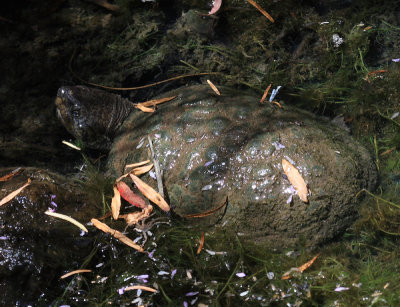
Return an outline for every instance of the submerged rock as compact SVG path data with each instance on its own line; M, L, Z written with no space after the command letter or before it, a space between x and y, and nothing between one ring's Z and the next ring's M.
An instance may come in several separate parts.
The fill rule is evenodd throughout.
M87 205L85 201L85 196L78 187L65 177L48 171L34 168L27 168L20 174L1 184L1 198L25 184L29 177L33 182L12 200L0 207L0 304L4 306L38 304L47 305L56 297L61 294L68 281L64 283L59 281L60 276L69 271L80 268L82 262L92 248L92 240L87 236L80 236L81 231L75 226L65 221L44 214L50 207L60 213L65 214L85 223L97 213L97 209ZM0 169L0 176L10 173L13 169Z
M325 119L295 108L286 106L282 109L272 104L261 105L256 97L226 88L220 88L222 95L218 96L207 86L200 85L182 88L166 93L163 97L178 95L173 101L159 107L155 113L144 113L133 109L130 102L116 95L84 87L64 87L59 90L57 101L59 115L70 132L81 138L85 137L88 144L96 144L95 140L88 140L98 131L102 131L102 139L110 140L115 137L108 158L108 170L116 177L126 172L125 165L151 158L147 137L151 135L156 155L160 162L167 195L175 213L182 216L203 212L218 207L228 196L229 202L225 210L221 210L209 217L201 219L201 223L221 223L227 227L231 227L251 240L266 242L276 247L290 246L303 237L310 244L319 244L336 237L352 224L356 218L359 202L354 195L362 188L373 189L377 180L376 168L367 150L344 130ZM305 203L296 195L282 168L282 159L286 159L297 168L310 189L309 202ZM142 178L155 187L157 183L148 174Z

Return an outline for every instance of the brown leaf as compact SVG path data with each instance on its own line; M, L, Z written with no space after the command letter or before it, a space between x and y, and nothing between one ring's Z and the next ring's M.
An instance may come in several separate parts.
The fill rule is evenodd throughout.
M263 103L267 96L272 84L269 84L269 85L266 90L265 90L263 95L259 102L262 103Z
M136 167L142 166L150 162L150 160L146 160L144 161L143 161L131 164L126 165L125 168Z
M80 270L75 270L65 274L60 277L60 279L64 279L68 277L76 274L88 272L92 272L92 270L88 269L78 269Z
M155 112L155 109L153 108L149 108L144 106L140 104L138 104L134 106L139 109L143 112L147 113L151 113Z
M131 286L124 288L124 291L136 290L138 289L151 292L156 293L157 291L157 290L150 287L139 285L134 285L136 286Z
M18 189L12 192L3 198L0 202L0 206L1 206L12 200L15 197L26 187L31 184L31 179L28 179L27 183Z
M24 169L18 168L12 171L12 172L1 177L0 178L0 182L4 182L10 180L10 179L24 171Z
M218 95L221 95L220 92L216 86L209 80L207 80L207 82L215 93Z
M92 218L91 221L95 227L101 230L106 233L109 233L117 239L124 243L125 244L141 252L144 252L144 249L139 245L135 243L130 239L124 235L120 232L111 228L107 225L103 223L96 219Z
M205 234L203 231L202 234L199 244L200 242L197 252L197 254L201 254L200 253L204 245L205 239Z
M169 97L158 99L150 100L145 102L139 103L141 105L145 107L154 106L171 100L177 97L178 96L171 96L173 97Z
M147 184L142 181L141 179L136 176L132 174L129 174L135 184L144 196L157 205L163 210L165 211L169 211L170 209L169 205L166 202L161 196L160 194Z
M259 4L252 0L247 0L248 2L256 8L268 19L273 23L274 23L274 20L271 15L262 8Z
M112 215L115 221L118 218L120 212L121 202L121 198L120 193L116 185L117 184L114 184L113 189L114 193L111 204Z
M153 206L151 205L149 205L141 211L138 211L130 213L124 215L120 215L119 218L121 218L125 219L125 220L129 227L130 226L134 225L140 221L146 218L148 218L153 210Z
M310 260L299 267L295 268L292 268L288 271L284 273L281 279L284 280L286 280L292 278L292 275L290 274L294 273L298 274L303 272L312 265L315 261L320 255L320 253L317 254L317 255Z
M131 172L132 173L137 176L144 174L150 171L153 167L154 166L152 162L151 164L139 167L134 168Z
M282 159L282 166L285 173L288 178L289 181L297 191L297 194L302 201L306 203L308 202L308 192L307 185L303 178L300 174L296 167L293 166L290 162L285 159Z

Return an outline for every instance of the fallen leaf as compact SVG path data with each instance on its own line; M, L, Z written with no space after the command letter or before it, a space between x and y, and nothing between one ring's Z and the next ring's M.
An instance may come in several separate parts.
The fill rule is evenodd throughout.
M170 209L169 205L166 202L161 196L160 194L147 184L142 181L141 179L136 176L132 174L129 174L135 184L140 191L144 196L157 205L163 210L165 211L169 211Z
M138 211L122 215L119 216L119 218L124 218L128 226L130 226L134 225L140 221L146 218L148 218L153 210L153 206L151 205L149 205L141 211Z
M320 253L319 253L309 261L305 263L299 267L298 268L300 272L303 272L304 271L311 266L320 255Z
M137 176L144 174L150 171L153 167L154 166L152 162L151 164L139 167L137 167L130 171L132 173Z
M80 151L82 149L77 146L71 143L64 140L63 139L62 143L76 150Z
M266 90L265 90L263 95L259 102L262 103L263 103L267 96L272 84L269 84L269 85Z
M205 235L203 231L202 234L201 238L199 242L200 243L197 251L197 254L201 254L200 253L204 245L205 237Z
M141 110L143 112L147 113L151 113L155 112L155 109L153 108L149 108L139 104L135 105L136 108Z
M162 103L169 101L177 97L178 96L171 96L173 97L169 97L158 99L150 100L145 102L139 103L141 105L145 107L154 106L155 106Z
M320 255L320 253L317 254L317 255L310 260L299 267L295 268L292 268L288 271L284 273L281 279L284 280L286 280L292 278L292 275L290 275L294 272L301 273L311 266Z
M135 243L130 239L124 235L120 232L111 228L105 224L96 219L92 218L91 221L95 227L101 230L106 233L110 233L111 235L125 244L141 252L144 252L144 249L139 245Z
M131 164L126 165L125 168L136 167L138 167L149 163L150 161L151 160L147 160L143 161Z
M248 2L256 8L268 19L273 23L274 23L274 20L271 15L262 8L259 4L252 0L247 0Z
M139 285L134 285L136 286L131 286L124 288L124 291L136 290L138 289L151 292L156 293L157 291L157 290L150 287Z
M308 202L308 192L307 185L303 178L300 174L296 167L293 166L290 162L285 159L282 159L282 166L285 173L288 178L289 181L297 191L297 194L302 201L306 203Z
M4 205L5 204L10 201L16 196L26 187L31 184L31 179L28 179L26 184L23 185L23 186L12 192L3 198L0 202L0 206Z
M209 80L207 80L207 82L215 93L218 95L221 95L220 92L216 86Z
M129 186L122 181L120 181L116 183L118 190L122 198L123 198L128 202L133 205L142 209L146 207L146 204L144 200L130 189Z
M370 83L369 77L372 75L376 74L385 73L389 70L380 69L382 70L376 70L368 73L363 79Z
M114 193L111 204L112 215L115 221L118 218L120 212L121 202L121 196L119 191L116 185L118 184L114 184L113 189Z
M222 4L222 0L213 0L212 2L213 6L208 15L212 15L216 13L220 8Z
M60 277L60 279L64 279L68 277L76 274L88 272L92 272L92 270L86 269L78 269L80 270L75 270L65 274Z
M10 179L24 171L24 169L18 168L12 171L12 172L1 177L0 178L0 182L4 182L10 180Z
M88 231L86 227L82 224L76 220L71 217L70 217L66 215L49 211L47 211L44 213L50 216L65 220L73 224L87 233Z

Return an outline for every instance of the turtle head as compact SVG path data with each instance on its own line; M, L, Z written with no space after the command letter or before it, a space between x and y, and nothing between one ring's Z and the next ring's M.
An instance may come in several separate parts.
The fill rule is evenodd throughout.
M57 109L57 116L68 131L88 147L98 149L109 149L113 138L118 129L131 110L130 102L122 98L118 95L109 93L105 91L84 86L64 86L59 88L55 102Z

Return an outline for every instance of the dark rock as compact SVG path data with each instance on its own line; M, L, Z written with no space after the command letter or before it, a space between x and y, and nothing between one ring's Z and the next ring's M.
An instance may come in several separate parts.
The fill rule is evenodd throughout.
M79 228L65 221L46 215L48 208L56 208L50 203L54 201L57 205L56 212L68 215L85 224L96 214L96 209L85 202L85 196L79 187L63 176L44 170L32 168L27 168L20 174L1 184L1 198L25 184L30 177L33 182L12 200L0 207L0 227L1 231L0 250L0 305L9 306L16 304L15 298L23 305L29 302L36 303L43 293L47 294L41 298L43 303L52 301L63 289L59 288L57 293L56 285L60 287L66 285L59 282L60 276L68 271L78 269L92 248L92 239L87 235L81 237ZM0 169L0 176L10 173L13 169ZM52 200L52 195L56 196Z

